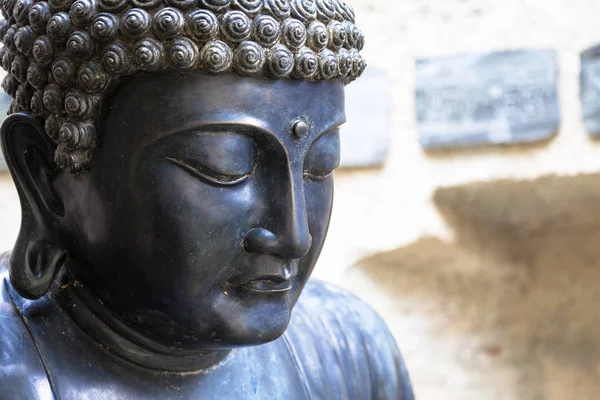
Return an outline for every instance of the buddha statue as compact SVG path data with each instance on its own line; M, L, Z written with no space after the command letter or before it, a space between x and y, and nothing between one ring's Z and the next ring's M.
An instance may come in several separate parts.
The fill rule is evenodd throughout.
M364 38L354 23L354 11L340 0L2 0L1 63L7 74L1 87L14 99L1 130L2 150L22 203L22 223L14 249L0 257L0 398L5 399L372 399L413 399L411 384L394 339L380 317L362 301L344 291L309 278L324 243L332 208L334 171L340 160L340 127L344 122L344 86L359 77L366 65L360 54Z

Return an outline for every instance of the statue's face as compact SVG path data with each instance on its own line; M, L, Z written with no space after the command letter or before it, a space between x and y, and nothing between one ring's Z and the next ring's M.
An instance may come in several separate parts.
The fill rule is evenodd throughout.
M292 310L320 254L328 227L333 199L332 171L338 166L340 155L338 127L345 121L343 87L340 81L311 82L262 80L231 75L209 76L198 73L174 73L144 76L123 82L109 99L98 130L103 140L89 171L80 175L62 174L55 184L65 200L65 226L73 244L69 250L76 261L75 274L106 306L142 334L162 344L188 350L258 344L275 339L285 331ZM298 125L295 133L293 128L298 120L309 125L305 133Z

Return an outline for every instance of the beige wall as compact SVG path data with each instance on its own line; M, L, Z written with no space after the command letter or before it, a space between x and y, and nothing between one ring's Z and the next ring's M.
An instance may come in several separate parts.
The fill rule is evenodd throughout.
M393 82L393 107L390 157L384 168L361 172L342 172L337 175L337 201L328 248L323 257L324 263L341 270L365 255L409 243L424 235L451 235L431 203L431 196L436 187L475 181L502 178L528 178L549 174L573 174L600 170L600 142L594 142L587 137L582 124L578 80L580 51L600 42L600 2L591 0L419 0L353 0L359 25L366 35L365 57L369 63L386 69ZM442 155L427 156L419 147L414 112L414 58L503 48L551 48L557 51L559 66L559 86L562 126L557 136L547 145L448 152Z
M600 42L600 2L591 0L353 0L359 24L368 38L365 53L368 63L387 69L393 81L393 108L390 158L384 168L361 171L343 171L337 174L336 202L329 239L316 273L360 294L386 317L404 353L419 399L597 399L600 358L592 350L598 340L595 280L594 270L595 242L586 241L596 229L581 227L596 211L589 195L566 195L570 190L596 193L586 177L567 178L571 185L556 186L555 181L525 182L507 198L495 189L497 183L469 198L469 189L464 189L449 214L462 216L458 220L444 219L433 202L434 194L439 187L502 179L528 179L553 174L569 176L600 171L600 143L589 139L582 124L578 80L580 51ZM414 111L414 58L508 48L549 48L557 50L562 127L554 139L543 145L473 149L428 156L419 148ZM543 226L547 234L516 233L528 223ZM476 220L480 229L466 233L465 220ZM531 194L541 191L550 193L529 202ZM497 243L516 242L509 250ZM576 217L565 212L572 207L579 212ZM562 206L556 214L549 204ZM478 240L490 232L490 241ZM519 221L507 227L503 221Z
M337 172L336 203L329 238L315 275L355 291L385 315L407 359L419 399L596 399L599 364L593 356L585 365L576 364L572 367L554 359L544 363L546 347L535 347L534 343L556 346L575 358L578 354L559 330L538 329L536 311L545 312L544 322L551 325L554 305L543 307L547 287L558 286L532 278L547 271L537 268L548 263L525 255L507 260L487 253L488 242L460 241L462 225L444 220L434 203L433 196L438 187L507 178L534 178L548 174L571 175L600 171L600 143L589 140L583 129L578 95L579 51L600 42L600 0L353 0L359 25L368 38L365 53L368 63L386 69L393 81L393 107L390 157L383 168ZM413 109L414 63L416 57L505 48L552 48L557 51L560 71L559 88L563 124L555 139L543 145L456 151L433 156L426 155L419 147ZM11 248L18 229L19 209L8 175L0 175L1 248ZM527 197L529 190L517 190L514 197L495 203L497 196L478 198L467 205L479 204L482 224L486 226L488 206L496 210L493 218L500 221L513 209L522 210L524 224L539 207L523 207L518 198ZM536 297L520 298L522 287L535 288ZM579 324L585 326L585 318L594 319L594 313L577 312ZM554 246L552 241L540 241L536 253L545 253L543 244ZM582 342L594 347L594 335L583 336ZM537 336L544 337L550 331L555 339L535 342ZM576 297L581 285L564 289ZM564 253L578 249L562 243ZM574 199L557 197L568 205ZM525 303L527 312L518 312ZM574 347L585 354L585 347ZM561 323L569 325L568 316ZM499 204L508 209L498 211Z
M11 248L13 245L18 232L20 220L20 209L17 194L9 174L6 172L0 172L0 210L1 214L0 219L0 252Z

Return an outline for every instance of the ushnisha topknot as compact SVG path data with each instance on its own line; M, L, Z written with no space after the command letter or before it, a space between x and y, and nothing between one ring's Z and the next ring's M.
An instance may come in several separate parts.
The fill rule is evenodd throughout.
M97 142L95 124L103 99L117 83L119 77L146 71L175 70L202 70L212 74L232 72L239 74L274 79L322 80L341 79L348 83L360 76L367 65L359 53L364 43L364 37L354 23L354 13L351 7L340 0L10 0L0 0L1 11L5 18L0 23L0 37L4 45L0 52L1 66L8 72L2 84L3 89L13 98L8 114L25 111L43 119L46 133L56 144L55 161L60 168L72 172L85 171Z

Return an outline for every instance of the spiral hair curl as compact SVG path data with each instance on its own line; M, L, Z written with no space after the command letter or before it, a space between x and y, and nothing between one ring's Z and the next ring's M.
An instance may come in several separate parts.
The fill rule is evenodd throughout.
M13 99L8 112L28 112L43 120L46 133L56 144L55 161L60 168L75 173L85 170L98 143L95 121L100 111L102 100L115 85L120 77L144 71L171 70L201 70L214 74L233 72L238 74L276 79L320 80L341 79L347 84L362 74L366 64L359 53L364 44L364 37L354 23L354 10L341 0L13 0L0 0L0 9L5 19L0 21L0 64L8 73L1 86Z

